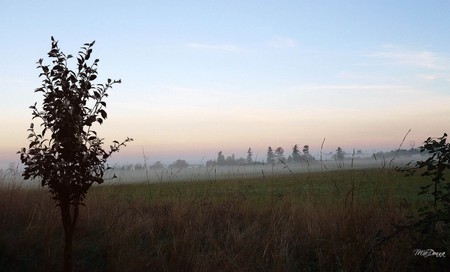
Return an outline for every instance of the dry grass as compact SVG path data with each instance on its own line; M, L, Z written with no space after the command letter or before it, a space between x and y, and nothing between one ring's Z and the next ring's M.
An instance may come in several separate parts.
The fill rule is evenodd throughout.
M396 173L383 170L344 171L299 175L299 181L293 181L291 177L274 177L270 179L252 179L215 182L173 183L166 184L101 186L94 188L88 195L86 206L81 209L81 215L74 240L75 271L407 271L419 260L412 252L411 243L405 234L400 234L378 246L379 237L393 233L392 224L401 221L409 211L411 204L405 205L402 199L410 196L401 194L405 181ZM63 240L59 212L44 189L23 189L15 183L4 183L0 193L0 266L5 271L58 271L61 264Z

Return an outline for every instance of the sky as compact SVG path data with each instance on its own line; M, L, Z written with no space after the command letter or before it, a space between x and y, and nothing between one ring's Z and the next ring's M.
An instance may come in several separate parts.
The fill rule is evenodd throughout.
M114 157L121 162L142 161L144 153L149 162L185 159L192 163L217 158L217 152L244 158L250 146L258 160L265 159L267 147L283 147L288 155L294 144L309 145L313 155L319 153L324 138L324 150L332 152L339 146L350 154L354 148L369 152L396 149L410 128L403 148L418 147L429 137L439 137L449 132L450 116L450 8L450 1L233 1L19 1L0 1L0 28L2 40L0 44L0 125L0 163L18 162L17 150L28 145L27 132L32 117L29 106L43 99L33 91L42 84L35 62L41 58L50 65L47 55L51 45L50 37L54 36L63 52L76 55L82 45L95 40L92 57L100 59L97 83L103 83L109 78L122 80L122 84L114 86L107 100L108 119L96 130L106 143L131 137L135 140Z

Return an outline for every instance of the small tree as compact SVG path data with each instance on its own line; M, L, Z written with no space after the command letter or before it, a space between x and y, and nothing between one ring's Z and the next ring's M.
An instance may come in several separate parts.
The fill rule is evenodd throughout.
M225 165L225 156L224 156L222 151L219 151L218 153L217 164L220 165Z
M249 148L247 152L247 156L246 160L248 164L251 164L253 161L253 153L250 147Z
M275 157L276 157L278 162L283 161L285 161L284 153L284 149L281 147L277 147L275 151Z
M303 151L303 156L308 160L312 158L311 153L310 155L309 145L305 145L303 148L302 153Z
M225 164L231 166L236 164L235 156L233 153L232 155L227 157L225 160Z
M272 149L270 145L267 150L267 163L273 163L274 161L274 154Z
M157 161L148 168L153 169L161 169L165 168L163 163L161 161Z
M189 167L189 165L185 160L179 159L177 160L171 164L170 163L169 168L178 168L180 169Z
M31 106L33 119L40 119L42 130L37 132L33 123L30 125L28 138L30 142L28 151L23 147L19 152L21 161L26 166L22 176L26 179L40 178L42 187L46 185L60 209L65 240L64 257L64 271L72 271L72 242L74 230L78 219L79 207L83 202L90 187L95 183L102 184L105 171L109 169L106 163L107 159L122 146L134 139L128 138L121 143L114 140L108 151L102 147L103 141L92 128L95 123L102 124L107 117L106 104L103 100L108 96L107 92L112 86L120 81L108 79L106 84L94 84L97 74L98 58L91 64L87 63L91 56L94 42L86 44L79 50L77 68L74 72L68 68L68 61L72 56L66 55L59 49L57 41L52 37L51 51L47 54L53 61L52 67L43 64L42 58L37 63L42 72L39 76L44 78L42 86L34 91L43 94L42 110L38 110L37 103Z
M419 195L432 195L432 202L418 209L418 222L413 226L421 232L419 239L429 245L436 246L440 249L446 250L450 250L450 181L445 179L444 173L450 168L450 143L447 142L447 134L445 133L441 138L428 138L420 148L421 153L427 152L430 156L424 161L417 161L413 167L408 164L404 167L397 168L397 170L406 172L410 175L414 174L417 170L421 170L421 176L430 176L431 180L428 184L420 187Z
M301 157L300 152L298 145L299 144L295 144L292 150L292 161L295 162L299 162Z
M335 160L339 160L340 161L344 159L344 154L345 154L341 147L338 147L335 154L334 155Z

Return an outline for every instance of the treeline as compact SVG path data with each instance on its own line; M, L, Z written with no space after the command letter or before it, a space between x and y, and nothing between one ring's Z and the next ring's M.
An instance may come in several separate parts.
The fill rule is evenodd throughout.
M421 154L420 149L416 148L412 148L408 150L406 149L404 149L392 150L388 152L378 152L373 154L373 155L375 158L382 157L390 157L405 156L407 157L412 156L416 156Z
M252 149L248 148L246 157L242 157L236 158L234 154L227 156L221 151L218 152L216 159L209 160L205 162L206 167L225 166L257 165L267 163L291 163L312 162L317 161L315 157L311 155L309 145L304 145L302 149L296 143L288 154L283 147L278 147L274 149L270 146L267 149L265 155L261 158L255 158ZM191 166L188 162L182 159L179 159L166 166L160 160L150 165L143 163L131 164L115 167L116 169L131 170L177 168L185 168ZM327 157L337 161L354 158L369 158L370 154L365 153L361 150L354 151L350 153L346 152L340 147L338 147L335 152L332 152L325 154ZM386 157L409 156L413 156L421 154L419 149L410 148L410 150L404 149L392 150L388 152L378 152L371 154L374 159Z
M116 167L114 167L115 169L124 170L133 170L154 169L154 170L161 169L165 169L166 167L161 161L157 161L148 167L147 163L141 164L142 163L124 165ZM190 166L191 165L184 160L180 159L178 159L172 163L167 166L167 168L185 168Z
M222 151L218 151L218 155L216 160L210 160L206 162L206 167L217 166L222 166L245 165L251 165L267 163L292 163L304 161L314 161L315 159L310 153L308 145L305 145L301 151L297 144L292 147L292 152L286 157L285 151L283 147L278 147L274 150L270 145L268 148L265 157L259 160L253 158L253 152L251 148L248 149L246 158L241 157L241 158L236 159L234 154L226 158Z

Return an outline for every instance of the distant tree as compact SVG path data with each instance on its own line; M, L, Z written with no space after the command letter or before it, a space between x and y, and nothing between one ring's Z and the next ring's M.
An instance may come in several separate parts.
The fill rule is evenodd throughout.
M295 145L294 146L292 150L292 161L295 162L299 162L301 157L300 151L298 146L297 144Z
M251 149L249 146L247 153L247 158L246 160L248 164L252 163L253 161L253 154Z
M148 168L153 169L163 169L164 167L164 166L161 161L157 161Z
M302 152L303 150L303 156L304 156L309 159L311 156L309 149L309 145L306 145L304 146Z
M292 155L289 155L287 159L288 164L289 163L292 163L293 162L293 158Z
M189 166L189 164L184 160L179 159L177 160L171 164L170 163L169 168L185 168Z
M341 147L338 147L334 156L335 158L335 160L343 160L344 158L344 154L345 154Z
M215 160L208 160L206 163L206 167L213 167L217 166L217 161Z
M219 151L218 153L217 164L220 165L225 165L225 157L222 152L223 151Z
M19 152L21 161L25 166L23 174L24 179L39 178L42 186L47 186L61 213L65 244L64 251L64 271L72 271L72 241L80 207L89 189L95 183L104 183L104 172L109 169L106 163L109 157L132 139L128 138L121 143L115 140L108 151L103 148L103 141L93 129L95 124L101 125L107 117L105 99L108 95L107 91L120 81L108 79L106 84L94 84L97 74L98 58L90 64L86 61L90 59L94 42L85 44L78 53L77 62L77 69L73 72L68 66L68 62L73 56L66 55L59 49L57 41L52 37L51 51L47 54L52 60L52 66L43 64L43 59L39 59L37 68L42 71L39 76L44 78L42 86L34 91L43 94L42 110L38 110L37 103L31 106L33 119L40 119L42 131L36 131L33 122L30 126L28 138L30 142L28 151L23 147Z
M143 164L139 163L137 163L136 165L135 163L134 169L136 170L140 170L145 169L145 166Z
M275 156L278 162L279 161L285 161L284 153L284 149L281 147L277 147L277 149L275 151Z
M232 155L227 157L225 161L225 164L228 165L235 165L236 163L235 156L233 153Z
M274 154L272 148L269 146L267 150L267 163L273 163L274 161Z
M236 164L239 165L243 165L247 164L247 160L245 158L241 157L237 159L236 160Z

